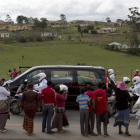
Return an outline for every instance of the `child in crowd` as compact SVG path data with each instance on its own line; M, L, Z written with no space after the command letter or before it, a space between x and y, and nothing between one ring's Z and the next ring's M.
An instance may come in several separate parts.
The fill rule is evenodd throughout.
M90 103L90 99L89 96L84 94L85 90L83 87L81 90L81 94L77 97L76 102L80 103L79 104L80 112L80 119L81 133L82 135L88 137L89 136L88 133L88 125L89 113L89 109L88 104Z
M95 97L95 107L96 121L96 125L98 134L101 135L101 121L103 122L104 136L109 136L108 132L107 131L107 124L109 123L108 118L109 120L109 116L107 110L107 104L106 95L106 91L102 89L103 87L102 88L102 84L100 81L98 84L98 89L95 91L93 93Z

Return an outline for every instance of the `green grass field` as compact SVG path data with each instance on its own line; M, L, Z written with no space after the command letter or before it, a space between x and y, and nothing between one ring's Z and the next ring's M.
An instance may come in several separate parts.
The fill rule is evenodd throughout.
M89 46L89 43L84 42L86 43L79 44L75 42L71 43L54 45L34 46L36 47L30 46L26 47L22 47L0 44L1 48L0 55L0 77L4 77L8 80L9 79L8 75L8 71L9 69L18 68L18 66L27 66L48 65L77 65L77 63L85 63L86 65L97 66L101 66L105 68L107 70L110 68L114 69L116 74L116 80L121 80L123 76L127 76L131 79L131 70L133 74L136 68L140 69L139 61L139 57L138 56L126 55L124 53L116 52L105 50L99 47L97 47ZM24 59L22 59L22 55L24 55ZM22 72L26 70L22 69Z
M136 56L128 55L119 52L115 52L103 49L104 45L114 42L118 42L122 44L125 43L129 43L129 41L126 37L126 34L122 33L125 29L128 33L130 28L129 26L123 27L111 27L113 28L117 28L117 32L120 34L115 34L112 36L107 35L90 34L84 33L82 39L82 44L78 44L80 35L77 30L77 27L75 27L75 24L71 24L69 29L63 29L57 34L62 36L62 39L55 38L54 41L50 41L50 43L45 42L37 43L38 42L18 43L4 44L0 41L0 77L4 77L8 80L9 79L8 74L9 69L17 68L20 66L26 66L49 65L76 65L79 63L85 63L85 65L98 66L102 66L107 70L110 68L114 69L116 74L116 80L121 80L125 76L131 78L137 68L140 69L139 61L140 57ZM50 29L46 29L43 31L26 31L18 32L26 36L29 34L34 34L46 31ZM100 28L107 27L107 25L103 23L104 24L95 25L95 28ZM74 38L74 42L69 41L68 38L69 34L73 40ZM10 36L14 36L12 35L16 32L10 32ZM55 29L53 28L49 30L55 31ZM22 55L24 55L24 59L22 59ZM26 70L22 69L22 72ZM66 38L64 41L64 37ZM90 42L92 45L90 46Z

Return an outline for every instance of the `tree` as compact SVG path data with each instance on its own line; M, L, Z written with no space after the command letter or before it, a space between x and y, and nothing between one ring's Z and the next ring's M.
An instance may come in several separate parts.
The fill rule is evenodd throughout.
M137 34L133 32L131 32L131 33L127 35L127 37L131 45L131 48L135 48L138 49L139 44L140 46L140 41Z
M40 21L39 25L42 30L47 27L47 25L46 21L42 20L43 21Z
M6 15L6 20L5 18L6 22L11 23L12 21L12 20L9 14Z
M40 21L37 19L34 20L34 24L33 28L34 30L37 29L41 28L42 30L47 27L47 25L46 21Z
M78 31L81 35L82 38L83 34L83 33L80 25L78 23L78 28L77 26Z
M87 28L89 30L93 30L94 29L94 25L88 25Z
M63 13L62 15L61 13L60 18L62 21L66 21L66 17Z
M108 23L111 22L110 18L108 17L107 16L106 20Z
M18 24L23 24L24 20L25 19L23 15L19 15L16 20Z
M118 23L122 22L121 23L125 21L121 19L117 19L116 22Z
M47 21L47 19L43 17L39 19L42 21Z
M130 14L129 16L128 14L128 18L131 20L127 23L129 23L129 25L131 25L132 30L135 31L140 31L140 13L138 11L139 8L137 7L131 7L133 8L129 8Z

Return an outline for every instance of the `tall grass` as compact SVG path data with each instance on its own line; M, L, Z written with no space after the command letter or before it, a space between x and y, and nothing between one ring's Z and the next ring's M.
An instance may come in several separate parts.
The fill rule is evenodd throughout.
M123 76L127 76L127 77L131 78L131 70L134 74L134 70L137 68L140 68L139 64L138 66L139 57L135 56L129 56L122 53L116 52L114 52L97 47L89 46L89 43L80 44L76 43L68 43L66 44L52 45L29 47L20 47L16 46L12 47L7 45L3 45L4 51L0 51L0 77L4 77L7 79L9 78L7 73L9 69L18 68L18 66L27 66L48 65L77 65L77 63L85 63L86 65L97 66L101 66L105 68L107 71L110 67L111 68L115 70L117 80L121 80ZM24 55L24 59L22 59L23 54ZM21 70L24 71L24 69Z

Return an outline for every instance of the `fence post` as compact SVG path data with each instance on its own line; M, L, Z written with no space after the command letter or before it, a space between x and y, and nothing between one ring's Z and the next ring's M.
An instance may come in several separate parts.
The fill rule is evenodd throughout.
M131 87L133 85L132 80L132 68L131 71Z

